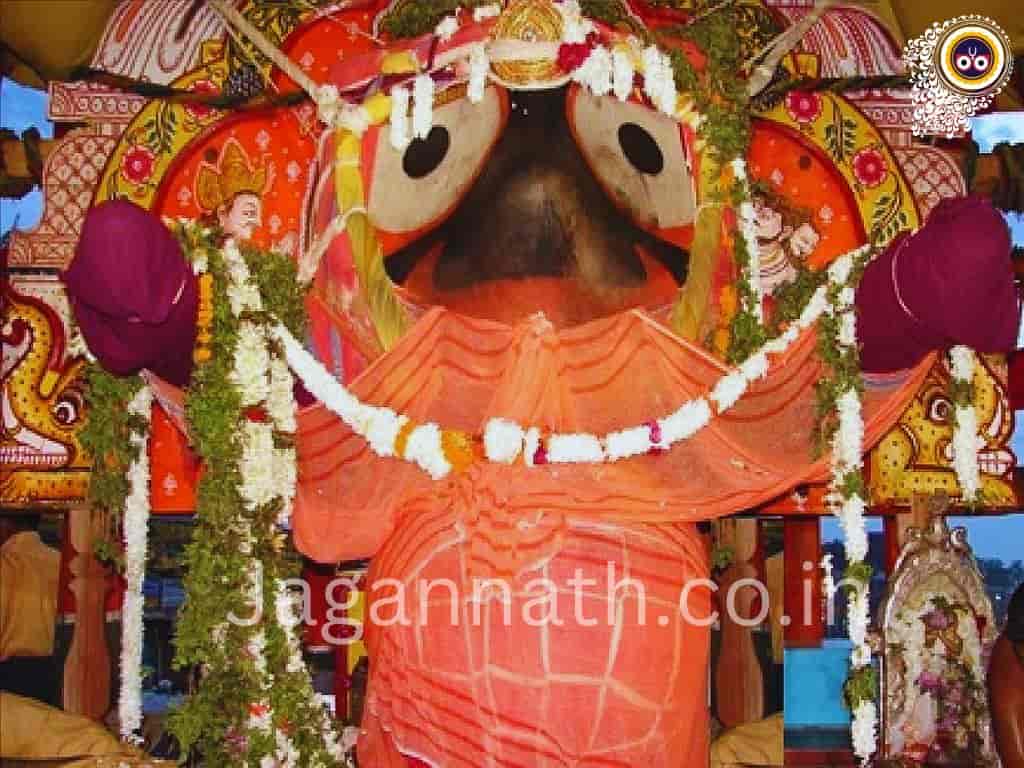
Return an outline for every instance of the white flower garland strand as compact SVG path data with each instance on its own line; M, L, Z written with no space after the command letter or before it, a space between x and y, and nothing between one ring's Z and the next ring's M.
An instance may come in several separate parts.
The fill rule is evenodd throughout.
M129 439L139 453L127 471L130 490L125 502L123 526L125 549L125 576L126 584L121 621L121 657L120 661L121 681L118 704L119 727L122 740L138 744L142 742L138 732L142 724L142 676L143 616L144 600L142 592L147 553L148 523L150 512L150 469L148 449L152 401L152 392L148 385L143 385L128 406L128 413L145 420L147 425L145 431L133 433Z
M620 101L626 102L632 93L635 75L635 69L631 58L625 51L617 49L612 52L613 92Z
M410 143L408 114L410 101L410 92L405 86L394 86L390 92L390 107L389 136L392 147L400 151L404 150Z
M650 45L642 51L641 58L644 80L644 93L648 96L655 107L665 114L671 116L676 116L678 100L674 74L670 58L655 45Z
M238 464L239 475L242 479L239 491L246 509L251 511L278 498L282 500L283 509L276 523L283 527L289 526L297 476L296 449L275 447L274 434L292 434L296 431L294 379L286 362L273 352L272 338L265 325L241 317L242 312L262 310L262 301L235 240L225 242L223 252L228 271L228 293L233 314L239 318L239 331L230 378L238 389L243 406L263 406L267 420L246 420L242 432L242 451ZM262 768L289 768L300 765L301 754L286 732L274 727L265 654L266 636L263 626L258 622L247 644L247 653L252 657L262 684L261 700L250 705L248 728L268 733L273 732L275 753L261 757ZM296 632L298 622L292 597L282 582L276 585L274 615L260 620L276 621L284 632L288 649L287 672L306 673ZM329 718L313 692L315 706L321 717L317 727L321 733L326 751L342 766L351 765ZM240 553L252 555L252 536L247 519L241 514L237 521ZM259 603L261 590L260 562L254 558L250 561L251 601Z
M838 306L829 308L828 286L818 287L796 322L719 380L706 397L692 399L664 418L599 436L584 434L551 434L545 437L538 428L524 426L503 418L491 418L485 426L483 440L487 460L498 463L512 463L521 457L529 467L540 463L604 463L667 448L698 433L716 415L724 414L744 395L751 384L767 375L770 365L768 354L781 354L828 309L841 316L840 343L856 341L852 323L854 291L848 283L854 261L867 254L871 246L865 246L840 257L829 269L829 281L838 288ZM409 418L390 409L362 403L316 360L281 323L271 331L284 349L288 364L307 389L363 439L378 456L396 456L398 439ZM835 488L847 471L861 466L863 427L859 397L852 389L838 398L839 424L833 443L833 483ZM431 423L417 426L408 436L402 457L417 464L436 479L446 476L452 468L443 451L441 427ZM867 541L863 519L866 501L857 495L837 500L836 511L847 533L847 551L852 561L861 561L867 553Z
M597 96L605 96L613 90L613 56L605 47L598 46L593 49L585 60L572 74L572 79L586 87Z
M878 741L878 712L875 702L867 700L861 702L856 708L853 714L851 729L852 742L855 754L861 757L862 765L866 765L876 750Z
M470 70L467 91L467 97L471 103L479 103L483 100L490 66L490 62L485 47L482 43L477 43L470 49L469 64Z
M562 16L563 22L562 42L570 44L578 44L586 42L587 36L595 30L594 24L584 16L578 0L564 0L556 5Z
M979 434L977 412L973 402L954 402L954 429L952 441L952 462L962 493L962 498L965 503L972 504L977 502L981 485L978 452L984 445L984 440ZM974 352L965 346L954 346L949 353L952 380L964 388L971 386L977 364L977 359Z
M851 387L839 394L836 403L838 425L832 441L832 459L829 501L844 531L844 545L848 566L863 562L868 552L868 540L864 518L867 502L858 492L845 489L844 484L850 474L860 472L862 465L864 429L861 399L855 388ZM865 246L852 253L841 256L828 269L829 284L838 296L830 311L838 319L837 346L841 354L849 354L856 346L854 291L850 279L856 260L867 255L871 246ZM871 664L871 651L867 636L869 623L869 584L861 587L852 585L848 597L848 619L849 635L852 645L851 666L855 671ZM863 701L858 703L852 714L851 734L855 753L866 767L876 749L878 716L875 702Z
M561 44L592 46L586 58L568 74L568 78L582 85L600 97L613 93L620 101L627 101L632 93L636 71L643 75L643 91L656 110L695 128L699 126L699 117L688 106L681 109L671 58L654 44L643 48L635 37L611 40L604 44L592 44L597 29L594 23L584 16L577 0L564 0L556 4L563 21ZM430 72L424 71L392 87L390 93L389 139L393 148L403 152L413 138L425 139L433 126L433 109L436 86ZM344 101L335 85L323 85L315 92L320 118L329 127L347 129L361 136L375 120L364 106ZM463 73L468 72L467 97L472 104L482 101L487 82L491 77L490 44L503 42L489 38L454 49L445 60L444 67L456 62ZM448 44L458 32L467 14L457 13L444 18L435 26L434 34L442 44ZM501 5L475 7L472 16L474 24L501 14Z
M432 77L428 74L423 74L416 77L413 82L413 99L412 132L414 137L420 139L426 139L432 129L433 121L434 82Z

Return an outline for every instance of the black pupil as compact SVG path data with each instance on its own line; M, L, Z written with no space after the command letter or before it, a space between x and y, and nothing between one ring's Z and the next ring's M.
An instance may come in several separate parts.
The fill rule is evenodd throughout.
M618 130L618 138L621 149L628 160L638 171L650 175L657 175L664 169L664 157L655 139L642 127L633 123L623 123Z
M412 140L405 152L403 159L403 170L410 177L416 179L423 178L435 170L445 158L450 145L450 138L447 129L441 126L433 126L425 139L416 138Z

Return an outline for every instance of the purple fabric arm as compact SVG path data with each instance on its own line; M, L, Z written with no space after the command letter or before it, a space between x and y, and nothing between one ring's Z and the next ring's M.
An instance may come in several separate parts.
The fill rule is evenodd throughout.
M962 343L981 352L1008 352L1015 349L1019 323L1019 309L1010 256L1011 244L1007 224L999 212L986 200L969 197L941 200L924 225L915 234L898 237L866 270L856 295L862 370L873 374L911 368L929 352Z
M110 201L97 206L87 214L75 256L64 277L70 304L89 349L106 369L116 374L127 375L146 368L180 388L187 383L191 372L198 301L197 281L174 238L156 215L126 201Z

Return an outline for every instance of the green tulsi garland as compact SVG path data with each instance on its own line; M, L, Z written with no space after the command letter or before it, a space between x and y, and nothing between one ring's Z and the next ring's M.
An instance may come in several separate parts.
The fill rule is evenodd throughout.
M762 299L756 293L750 281L751 269L751 257L747 238L744 234L742 226L738 224L734 239L733 255L738 271L738 275L735 285L738 303L737 310L730 324L729 346L726 355L727 362L738 364L745 360L765 343L770 338L769 329L757 312L758 306ZM750 187L745 177L735 174L731 192L733 209L739 211L744 204L749 204L751 199Z
M205 467L198 487L194 532L185 554L186 599L177 625L175 667L199 669L199 687L170 718L170 727L186 753L199 753L205 766L258 766L270 759L283 766L332 766L349 764L332 731L328 715L315 698L296 638L291 598L281 585L298 575L296 563L284 551L286 536L276 528L284 500L279 496L248 510L240 492L244 481L239 469L247 420L266 418L264 408L244 409L239 387L232 377L241 323L271 324L279 320L299 339L304 336L305 314L294 262L285 256L244 245L238 249L261 299L262 311L233 313L222 235L217 230L181 222L171 226L189 260L213 276L212 356L194 369L185 400L189 436ZM135 456L128 437L147 426L128 413L127 405L145 383L141 376L116 377L93 364L88 373L89 420L83 432L83 443L95 459L89 498L94 508L119 521L129 490L126 472ZM292 447L292 435L274 432L274 449Z
M87 366L85 375L86 385L87 419L80 434L80 441L93 460L87 499L94 514L100 515L104 524L103 536L94 545L95 556L101 561L123 568L120 530L126 500L130 490L127 470L138 457L139 447L129 438L133 435L144 435L148 430L148 422L128 412L128 405L145 383L139 375L119 377L107 372L94 361Z
M707 15L690 25L679 25L657 30L657 36L666 40L678 90L691 96L702 119L699 134L708 147L710 158L721 167L735 157L745 157L750 143L751 123L746 81L738 75L744 63L744 48L739 31L739 11L732 6ZM687 55L673 42L693 45L706 59L699 70Z
M817 350L828 372L815 383L816 405L816 419L813 439L816 455L822 455L828 448L838 426L837 404L843 393L852 390L861 398L864 388L860 366L859 349L856 344L839 344L840 325L843 321L842 314L837 312L825 312L819 320ZM844 286L831 281L827 293L829 305L833 307L840 306L840 291L853 291L859 283L868 264L875 256L875 249L863 250L854 260L849 279ZM863 495L864 488L862 480L859 486L849 489Z
M263 324L279 319L298 337L304 336L304 311L293 260L285 256L244 246L239 249L262 299L263 311L234 314L229 296L228 268L218 231L180 223L173 228L191 260L201 259L213 277L212 359L195 368L185 401L191 440L205 466L198 488L195 531L185 554L187 596L177 628L175 666L182 669L199 665L202 671L199 689L172 715L170 726L185 750L197 750L206 766L258 765L268 756L290 765L335 765L339 759L325 745L325 715L313 696L306 666L294 663L294 642L278 619L280 583L299 575L283 551L284 537L275 527L284 502L280 496L249 511L239 491L244 481L239 468L248 413L232 375L241 322L248 320ZM274 434L275 448L291 445L290 435ZM283 736L291 744L282 748ZM244 621L228 621L229 615Z
M846 705L851 712L855 712L862 704L869 704L875 702L878 697L878 678L876 670L873 666L869 665L851 670L843 686L843 694Z
M469 9L493 3L498 0L429 0L425 3L421 0L407 0L396 4L394 8L388 12L381 24L382 30L393 39L413 38L432 32L444 18L463 8Z

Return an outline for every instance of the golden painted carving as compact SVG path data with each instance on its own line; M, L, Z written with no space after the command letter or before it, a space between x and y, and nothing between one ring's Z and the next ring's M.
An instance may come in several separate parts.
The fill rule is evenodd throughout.
M2 406L2 435L0 439L0 502L15 504L76 501L83 498L88 484L90 461L78 441L78 433L84 421L83 383L79 376L85 360L66 358L64 324L56 310L40 299L18 293L8 282L2 289L3 322L2 337L4 348L0 395Z
M564 22L560 11L549 0L520 0L511 4L502 14L494 28L494 36L498 40L520 41L530 43L557 43L562 39ZM493 70L504 82L517 86L526 86L548 83L565 79L565 74L554 61L542 59L530 60L513 60L493 63Z
M944 514L935 514L924 528L912 528L889 581L877 618L880 631L872 636L872 643L884 657L880 702L882 707L881 754L884 758L919 758L935 740L937 712L930 697L917 683L922 667L921 651L907 647L907 623L916 624L935 596L943 597L961 619L943 631L924 626L922 633L923 648L931 649L938 641L946 651L937 657L979 666L974 669L984 669L984 665L969 650L962 658L966 628L981 659L991 650L998 632L987 592L964 528L949 530ZM991 768L995 765L990 713L982 695L977 710L966 704L961 721L977 741L970 764L975 768Z
M960 492L950 458L953 429L952 418L953 407L947 395L950 374L946 361L938 361L899 423L872 451L870 459L872 500L877 503L908 503L914 493L946 492L952 497L959 497ZM986 506L1009 506L1017 503L1010 478L1016 460L1008 444L1013 428L1013 415L1003 383L1006 377L1005 359L995 356L980 357L984 365L979 365L974 376L975 399L980 432L986 442L979 457L982 483L981 489Z
M267 190L269 170L266 166L255 167L240 144L235 139L229 139L225 144L223 152L216 164L204 161L200 166L196 181L195 193L199 204L204 210L212 212L221 206L229 203L238 195L247 193L259 197Z
M877 245L885 245L902 230L915 230L921 223L913 191L881 133L853 103L840 94L792 91L777 105L759 116L798 131L833 162L851 189L861 213L868 239ZM816 78L819 68L816 54L798 54L795 63L788 57L785 64L796 74Z

